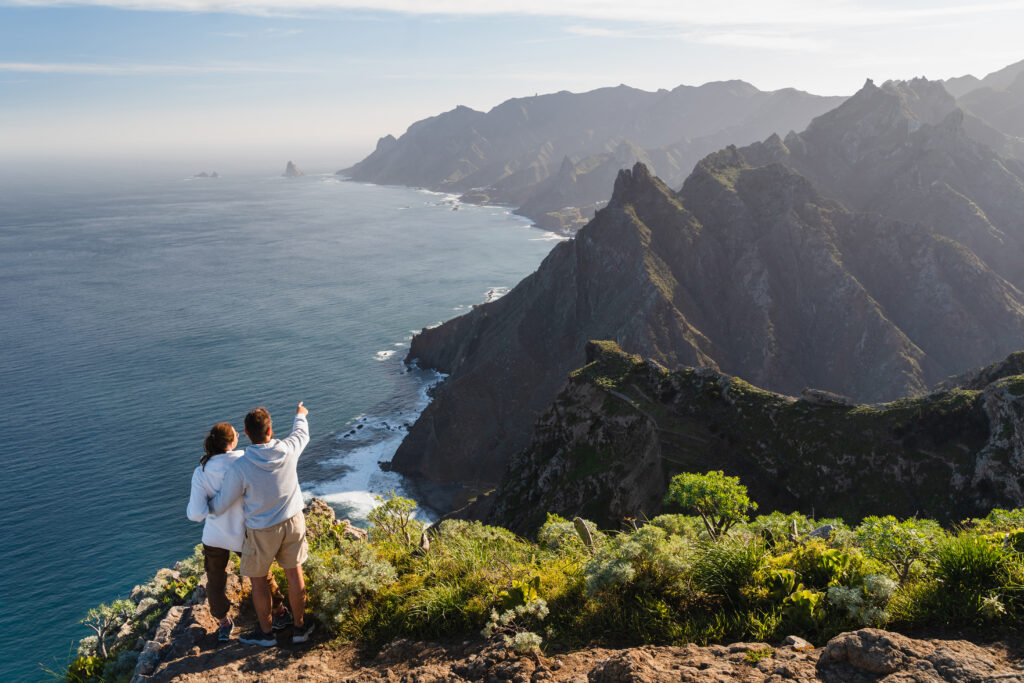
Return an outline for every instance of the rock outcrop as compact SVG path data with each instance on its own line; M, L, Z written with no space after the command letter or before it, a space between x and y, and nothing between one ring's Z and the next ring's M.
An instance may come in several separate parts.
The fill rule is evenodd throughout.
M577 94L566 92L509 100L485 113L462 107L413 124L400 138L382 137L372 155L339 173L360 181L417 186L463 195L465 201L511 205L543 227L573 231L588 221L595 207L607 200L616 172L641 159L673 184L681 182L702 156L729 143L748 143L771 134L803 129L812 118L837 105L844 98L815 96L789 88L765 93L740 80L648 92L622 86Z
M463 514L525 534L533 533L549 511L570 518L580 515L606 528L617 528L625 518L645 519L667 511L661 503L671 477L678 473L719 469L739 478L763 509L797 510L820 517L840 516L852 522L872 513L930 517L949 522L986 514L994 507L1024 507L1024 375L998 375L998 366L1009 372L1014 363L1004 361L985 372L993 381L977 389L951 387L923 397L867 406L808 391L799 398L766 392L743 381L706 368L673 371L629 355L610 342L593 342L588 348L588 365L577 371L538 423L531 444L512 459L502 484Z
M392 465L401 473L441 481L458 481L477 493L495 486L510 457L527 445L532 426L560 389L568 372L582 364L587 339L613 339L625 349L667 366L706 366L788 395L810 387L869 403L920 394L948 376L991 362L1021 348L1024 326L1024 169L969 137L953 100L938 84L916 81L866 87L835 110L814 120L805 132L719 152L702 160L677 193L640 165L618 174L610 203L572 240L556 246L537 270L501 299L414 337L409 358L450 375L397 451Z
M292 161L288 161L284 172L281 177L294 178L304 176L304 174L301 170L296 167Z
M589 648L570 653L533 657L516 655L500 647L474 640L457 645L399 640L390 644L373 659L360 660L353 645L329 649L297 649L273 652L257 648L203 648L176 661L151 680L196 683L207 681L336 681L343 683L414 682L427 683L485 681L589 683L658 683L676 681L699 683L782 683L786 681L836 683L980 683L984 681L1024 682L1022 663L1003 642L982 647L962 640L914 639L872 628L838 635L821 648L809 647L803 639L791 638L794 644L736 643L726 645L663 647L649 646L626 649Z

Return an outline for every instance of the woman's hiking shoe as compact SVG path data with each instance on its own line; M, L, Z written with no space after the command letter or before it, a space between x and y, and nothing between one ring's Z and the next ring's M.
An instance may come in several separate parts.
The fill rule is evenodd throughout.
M263 632L257 624L252 630L240 636L239 641L246 644L268 647L276 645L276 638L272 632L268 633Z
M218 626L217 635L218 642L229 642L232 634L237 626L229 619L226 624Z
M281 613L273 616L272 621L272 631L277 632L285 629L293 624L293 617L286 606Z
M307 618L302 626L293 626L292 644L296 644L306 642L309 638L314 629L314 623L312 620Z

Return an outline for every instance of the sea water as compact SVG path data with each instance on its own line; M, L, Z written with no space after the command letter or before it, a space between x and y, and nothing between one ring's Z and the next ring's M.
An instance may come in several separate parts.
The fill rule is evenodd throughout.
M327 173L288 180L271 173L196 179L152 169L145 174L117 173L64 177L9 178L0 184L0 429L3 436L0 592L0 670L5 681L45 679L40 664L59 670L87 629L78 623L91 606L114 599L191 552L202 530L184 517L191 474L202 452L202 440L212 423L229 420L240 432L245 412L258 404L270 408L278 434L286 434L298 401L309 407L312 441L299 467L304 490L327 498L343 516L363 519L378 494L403 487L400 476L380 471L427 400L426 388L440 377L403 363L413 333L500 295L537 267L556 239L500 208L463 205L449 195L347 182Z

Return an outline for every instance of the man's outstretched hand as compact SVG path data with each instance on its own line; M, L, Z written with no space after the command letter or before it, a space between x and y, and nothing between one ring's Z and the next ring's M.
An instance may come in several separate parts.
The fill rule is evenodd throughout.
M305 415L309 413L308 409L304 407L303 402L299 401L296 411L296 414L301 415Z

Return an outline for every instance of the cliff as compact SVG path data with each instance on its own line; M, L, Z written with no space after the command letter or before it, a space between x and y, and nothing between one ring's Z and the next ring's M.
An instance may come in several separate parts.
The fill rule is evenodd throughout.
M657 364L626 354L612 342L589 343L587 365L577 371L537 424L531 444L512 459L501 485L476 506L475 515L522 533L532 533L550 511L570 518L579 515L611 529L626 518L649 519L663 511L662 499L674 474L719 469L746 482L752 497L765 509L793 510L822 517L842 517L851 522L873 514L930 517L949 522L986 514L991 507L1024 507L1024 377L1020 353L977 372L960 384L922 397L862 406L833 394L806 390L797 398L764 391L740 379L708 369L681 368L670 372Z
M533 424L561 388L566 375L583 362L587 339L605 339L666 366L706 366L788 395L810 386L871 402L916 395L949 376L991 362L1018 349L1024 334L1024 251L1024 171L967 135L950 96L934 83L865 85L863 90L835 110L814 120L805 132L712 154L700 162L677 193L639 164L618 174L611 200L573 240L557 245L536 271L503 298L414 337L409 358L450 375L397 452L393 462L399 472L438 481L457 481L477 492L494 487L512 455L526 447Z
M596 205L606 201L616 172L642 158L671 182L680 182L699 158L729 142L747 143L777 132L802 129L812 118L843 101L838 97L819 97L791 89L763 92L740 80L648 92L622 86L577 94L566 92L509 100L484 113L463 107L414 123L401 137L385 136L369 156L339 173L361 181L419 186L439 191L461 193L466 201L513 205L544 228L574 230L586 223ZM571 181L563 172L567 159L578 182ZM636 155L622 154L622 145L638 150Z

